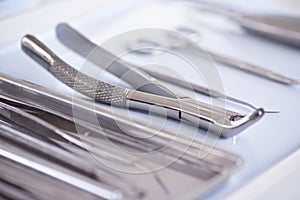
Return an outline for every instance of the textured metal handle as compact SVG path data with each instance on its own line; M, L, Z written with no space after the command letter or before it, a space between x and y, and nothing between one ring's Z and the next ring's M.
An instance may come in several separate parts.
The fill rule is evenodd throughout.
M49 70L54 76L65 84L77 91L82 93L96 100L97 101L105 103L110 104L124 105L126 98L126 89L119 87L97 80L86 75L69 66L61 60L56 58L53 63Z
M48 49L46 46L33 36L27 34L22 40L22 49L30 56L39 63L41 64L41 60L45 61L44 57L51 62L42 63L44 67L59 80L68 86L81 93L98 101L103 103L124 106L126 99L127 89L123 88L100 81L93 78L84 74L73 68L66 63ZM50 54L46 52L51 52Z
M178 95L174 92L163 85L154 78L150 76L145 72L141 70L137 67L123 60L117 56L108 51L102 47L95 44L76 30L67 24L62 23L57 25L56 29L57 37L62 43L76 52L80 55L89 60L98 66L115 75L136 88L136 90L168 97L172 98L176 98Z

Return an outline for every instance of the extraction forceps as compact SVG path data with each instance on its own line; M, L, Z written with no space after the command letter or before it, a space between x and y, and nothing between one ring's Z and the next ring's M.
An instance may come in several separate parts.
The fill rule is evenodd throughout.
M158 88L161 93L168 93L168 95L160 96L161 94L158 95L134 90L113 85L97 80L78 71L67 64L56 55L42 43L32 35L27 35L22 38L22 49L31 57L45 68L58 79L70 87L91 98L98 102L106 103L106 104L145 111L151 111L157 114L170 117L182 121L187 122L195 126L207 129L218 134L221 133L221 136L226 137L234 136L257 121L263 116L264 112L262 108L256 110L246 115L242 115L232 111L227 110L191 99L187 97L180 96L160 84L150 84ZM105 59L111 61L110 57ZM150 107L154 107L157 109L150 109Z

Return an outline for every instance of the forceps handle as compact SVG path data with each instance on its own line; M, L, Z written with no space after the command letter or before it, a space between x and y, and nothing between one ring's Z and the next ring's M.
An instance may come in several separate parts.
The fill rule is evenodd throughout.
M103 103L110 104L121 105L121 106L125 105L127 90L123 88L103 82L104 81L99 81L84 74L73 68L67 64L58 57L47 47L36 38L31 35L27 35L22 38L22 49L31 57L45 68L58 79L65 84L75 90L79 91L87 96L97 100Z
M53 64L55 56L55 54L41 42L30 35L26 35L22 40L22 44L21 48L32 57L40 64L47 69Z

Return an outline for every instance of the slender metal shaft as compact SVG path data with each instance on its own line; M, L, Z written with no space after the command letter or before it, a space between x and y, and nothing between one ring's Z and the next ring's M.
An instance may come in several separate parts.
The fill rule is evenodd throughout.
M295 84L300 84L300 80L296 79L293 79L272 71L253 64L251 63L245 62L239 59L237 59L219 54L210 50L205 50L205 51L211 58L213 60L217 62L228 66L260 77L277 82L283 84L291 85ZM188 47L184 46L172 46L172 44L169 44L171 48L177 49L180 50L187 51L192 54L200 55L204 52L203 51L198 45L189 45ZM176 29L180 32L183 32L179 30L184 30L187 36L194 38L197 42L200 38L198 31L195 30L190 28L184 27L180 27Z
M212 59L220 63L222 63L240 70L259 76L270 80L278 82L284 84L291 85L296 84L300 84L300 80L294 79L289 78L280 74L274 72L257 66L256 65L240 61L240 60L223 56L212 52L208 52Z

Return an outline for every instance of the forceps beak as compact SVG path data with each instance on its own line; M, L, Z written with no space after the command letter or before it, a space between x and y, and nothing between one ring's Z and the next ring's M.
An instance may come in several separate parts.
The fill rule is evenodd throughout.
M148 110L150 106L156 106L161 109L151 109L154 113L155 111L159 114L167 113L167 115L177 119L199 127L207 130L224 138L232 137L238 134L256 122L261 119L265 112L263 108L257 109L250 113L246 115L242 115L235 113L231 113L228 115L224 109L222 114L222 112L215 112L199 105L200 106L192 106L189 101L180 101L180 99L174 99L155 95L146 93L146 94L136 91L129 91L128 96L129 100L129 107L138 108Z

